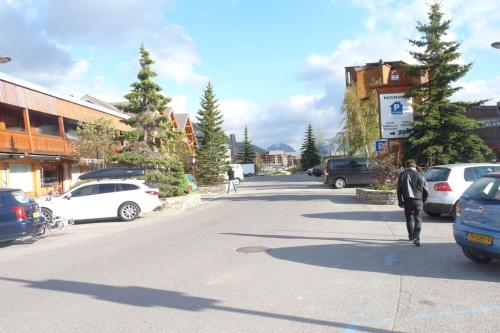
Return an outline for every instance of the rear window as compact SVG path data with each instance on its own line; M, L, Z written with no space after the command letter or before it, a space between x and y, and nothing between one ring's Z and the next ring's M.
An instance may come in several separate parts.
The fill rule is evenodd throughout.
M116 184L116 191L118 192L122 191L126 191L137 190L139 187L136 185L131 184L127 184L123 183L124 184Z
M479 167L470 167L465 169L464 172L464 177L466 181L475 181L481 177L488 174L496 172L500 172L500 166L483 166Z
M11 192L11 194L15 199L18 202L22 204L24 204L29 203L31 199L30 198L25 192L21 191L15 191Z
M471 199L480 200L485 200L497 202L500 202L500 178L488 177L482 177L477 181L470 186L465 193L466 197Z
M451 169L445 168L430 168L425 174L425 178L427 182L436 182L447 181L450 173Z
M99 184L99 194L102 194L115 192L115 184Z

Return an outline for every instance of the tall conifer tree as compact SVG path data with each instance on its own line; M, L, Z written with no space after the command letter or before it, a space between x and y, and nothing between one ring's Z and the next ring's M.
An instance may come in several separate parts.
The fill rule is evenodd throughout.
M305 137L304 142L301 148L301 164L303 169L305 170L319 164L320 162L320 158L317 147L315 142L315 138L313 132L312 126L310 123L305 133Z
M238 154L238 160L242 163L254 163L256 155L252 144L250 140L249 139L247 126L246 125L244 130L243 145L243 151Z
M428 82L415 87L406 95L421 103L415 105L415 121L408 140L408 153L422 164L428 165L449 163L482 161L488 150L483 141L472 132L479 126L477 122L466 117L464 113L471 104L450 101L450 97L461 88L452 84L464 76L470 69L472 64L462 65L456 62L460 56L459 49L460 43L453 41L449 41L445 38L450 27L451 20L444 20L439 3L430 6L430 11L428 15L429 22L425 24L418 22L416 28L422 35L420 39L410 40L410 44L420 49L419 51L410 52L418 64L407 67L407 75L418 77L427 75Z
M217 100L214 93L212 84L209 82L202 96L197 118L198 122L198 128L202 135L199 143L200 147L197 153L198 169L197 178L201 184L208 185L213 185L222 183L224 179L224 175L226 171L227 163L227 150L225 146L225 135L222 128L223 120L222 115L218 108Z

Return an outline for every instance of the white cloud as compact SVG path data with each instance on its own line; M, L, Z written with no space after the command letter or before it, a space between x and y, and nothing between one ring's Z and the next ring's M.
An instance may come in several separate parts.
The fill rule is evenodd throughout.
M253 143L258 145L265 149L272 144L281 142L289 144L298 150L303 141L306 127L310 122L315 130L325 132L328 136L333 136L336 131L340 121L336 115L335 110L331 107L321 107L318 103L321 99L321 95L295 95L285 100L279 101L263 107L255 103L244 100L224 100L220 101L220 109L224 116L224 128L227 134L235 133L238 140L242 140L244 127L248 125L249 135Z
M197 73L195 67L200 64L200 59L194 42L190 36L186 33L182 27L175 25L170 25L162 30L161 34L155 36L151 42L149 48L156 63L153 67L159 74L173 79L179 84L188 84L196 86L201 86L208 82L208 77Z
M187 106L189 98L189 96L187 95L177 95L175 96L171 96L171 101L169 105L175 113L189 113L187 110Z
M497 76L487 80L483 80L461 81L457 83L457 86L461 86L463 89L459 91L453 96L453 100L460 101L465 101L469 102L476 101L481 99L486 100L490 100L485 104L496 104L497 101L500 101L500 76Z

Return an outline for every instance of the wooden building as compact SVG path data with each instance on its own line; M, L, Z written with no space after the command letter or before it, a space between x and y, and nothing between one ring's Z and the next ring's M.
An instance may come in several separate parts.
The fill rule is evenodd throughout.
M0 186L18 188L22 189L31 195L37 197L68 190L75 181L80 173L80 167L74 156L74 144L78 122L100 117L110 119L117 130L125 131L129 129L121 120L126 119L126 115L115 110L74 98L62 96L37 85L14 78L0 72Z

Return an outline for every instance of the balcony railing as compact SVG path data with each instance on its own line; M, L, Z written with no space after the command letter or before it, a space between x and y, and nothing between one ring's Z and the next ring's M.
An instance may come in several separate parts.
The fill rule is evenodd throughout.
M26 132L4 130L0 130L0 151L4 152L44 154L63 155L72 155L74 152L74 147L73 142L62 137L43 135L38 135L32 134L30 143L30 135Z

